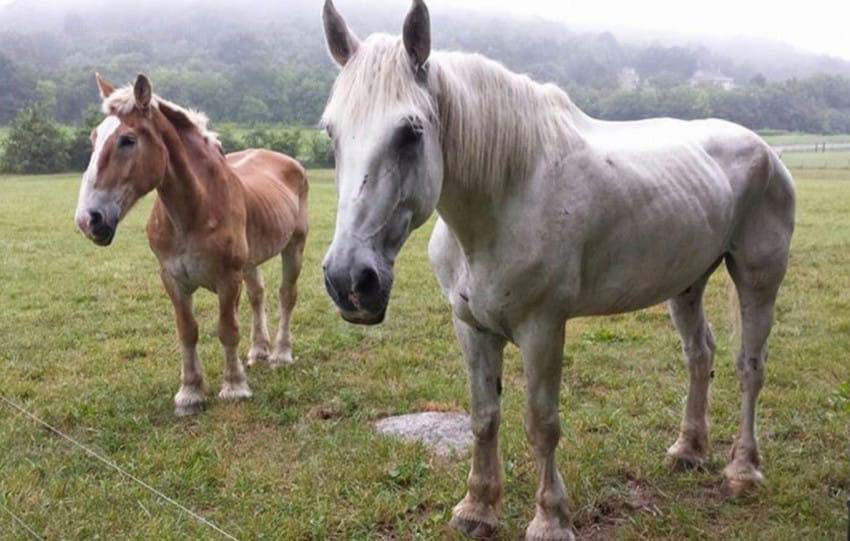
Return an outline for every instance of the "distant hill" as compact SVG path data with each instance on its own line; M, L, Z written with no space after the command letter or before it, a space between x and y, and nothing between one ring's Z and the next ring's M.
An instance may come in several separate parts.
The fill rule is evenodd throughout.
M320 18L319 0L165 1L125 3L103 0L82 0L58 4L48 0L16 0L0 10L0 66L9 65L0 75L0 95L5 85L11 89L6 97L0 96L0 123L7 121L21 106L36 100L55 103L55 116L62 121L75 121L95 98L91 77L96 69L117 82L126 81L141 70L150 74L159 92L182 103L205 109L215 118L244 122L281 122L311 125L317 120L337 70L327 58ZM781 93L787 91L785 80L806 78L818 74L850 76L850 61L806 53L788 46L761 40L719 40L710 37L587 31L535 17L516 17L459 9L432 12L434 47L480 52L539 80L555 82L568 90L580 105L602 117L627 118L652 114L675 114L687 117L706 114L739 115L765 101L745 95L729 107L714 102L730 98L708 87L698 97L690 88L721 80L725 88L747 88L775 84ZM398 33L408 4L404 2L339 2L352 27L361 37L378 30ZM766 112L741 120L757 127L776 127L801 130L844 123L844 114L821 114L820 110L842 108L821 96L811 112L803 102L805 121ZM666 110L672 92L680 107Z

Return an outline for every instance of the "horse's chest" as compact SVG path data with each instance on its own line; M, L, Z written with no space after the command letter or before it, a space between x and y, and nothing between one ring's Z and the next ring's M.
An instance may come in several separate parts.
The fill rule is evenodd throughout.
M510 333L511 323L515 318L520 304L513 287L508 284L498 280L483 280L468 272L463 272L455 282L450 295L450 299L455 315L462 321L474 327L484 329L509 337Z
M192 287L203 287L211 290L215 290L216 274L214 266L211 262L202 257L187 252L166 259L162 261L163 268L179 283L185 286Z

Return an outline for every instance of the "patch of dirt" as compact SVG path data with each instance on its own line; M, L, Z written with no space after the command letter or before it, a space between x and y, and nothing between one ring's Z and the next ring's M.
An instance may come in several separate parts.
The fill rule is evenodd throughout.
M399 531L399 523L407 523L409 528L409 522L421 523L429 517L431 510L423 501L408 509L402 514L394 518L388 518L381 521L376 525L375 530L376 537L382 540L388 541L402 539L410 539L410 532Z
M321 420L328 420L337 419L343 416L342 408L339 404L331 403L329 404L322 404L315 406L308 411L308 417Z
M661 514L659 506L660 499L657 493L645 483L631 478L627 483L627 490L625 496L617 496L598 502L589 513L586 513L586 518L577 520L574 525L577 533L577 538L583 540L605 540L613 538L617 529L628 520L628 516L640 513L647 513L657 516Z

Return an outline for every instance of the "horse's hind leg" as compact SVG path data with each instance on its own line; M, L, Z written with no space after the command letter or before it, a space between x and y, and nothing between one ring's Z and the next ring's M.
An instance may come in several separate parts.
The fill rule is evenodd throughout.
M723 471L733 495L764 481L759 469L760 457L755 432L755 413L757 398L764 381L764 370L767 354L766 343L772 326L776 296L787 266L790 241L793 228L793 203L782 206L772 206L769 202L753 212L750 220L743 225L739 241L733 244L734 248L727 258L726 263L739 295L741 322L741 349L737 359L737 371L742 390L741 419L740 429L731 450L731 461Z
M684 354L688 367L690 380L687 400L678 438L667 452L667 463L675 468L692 468L701 466L706 459L709 443L707 417L706 413L715 351L715 342L703 310L703 293L710 273L667 304L674 323L681 336Z
M264 304L264 294L265 290L263 277L261 271L256 266L244 271L245 282L252 310L252 324L251 341L252 345L247 358L247 364L251 366L257 363L268 361L271 343L267 327L267 322Z
M270 358L270 366L275 367L285 364L293 364L292 343L290 327L292 314L297 300L297 281L301 270L306 236L297 232L287 245L282 254L282 281L280 289L280 321L273 352Z

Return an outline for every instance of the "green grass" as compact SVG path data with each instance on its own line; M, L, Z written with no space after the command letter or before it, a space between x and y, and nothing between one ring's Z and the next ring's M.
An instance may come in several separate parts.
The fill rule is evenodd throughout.
M323 289L319 263L332 235L336 199L329 172L312 172L311 205L312 229L293 327L297 364L279 371L250 370L254 399L240 405L212 400L206 413L188 420L173 417L171 399L178 386L179 362L172 313L143 233L150 197L128 217L110 249L97 248L76 233L72 221L79 176L0 177L0 391L241 539L452 538L446 525L452 507L464 494L468 462L433 458L423 448L374 435L370 424L381 416L430 408L467 409L465 369L425 254L429 226L414 234L399 259L393 300L387 324L373 329L346 325L335 314ZM714 447L707 471L675 474L661 465L665 450L675 438L687 380L677 336L662 306L632 314L570 322L565 357L562 439L557 455L580 533L598 538L835 539L843 535L850 478L850 387L847 358L850 347L850 173L837 171L798 171L799 217L790 270L780 297L758 427L768 484L758 493L732 502L721 499L717 491L728 447L737 428L739 393L732 361L725 275L718 271L707 293L707 307L719 344L711 410ZM0 405L0 502L48 539L215 539L214 533L4 405ZM523 376L515 347L506 356L502 453L506 464L502 538L517 539L532 516L537 474L522 430ZM215 330L213 295L200 292L195 299L202 330L200 350L212 396L220 387L223 361ZM0 539L19 539L26 534L0 511ZM264 268L270 292L280 283L276 261ZM247 302L242 303L243 336L248 330Z

